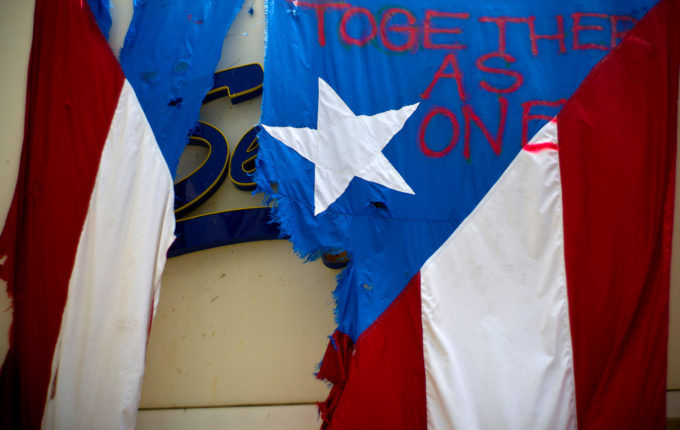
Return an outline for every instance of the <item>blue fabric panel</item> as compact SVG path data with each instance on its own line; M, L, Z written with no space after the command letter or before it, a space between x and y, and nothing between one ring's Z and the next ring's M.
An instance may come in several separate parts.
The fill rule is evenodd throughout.
M522 117L527 101L559 101L569 97L588 73L610 51L612 16L624 15L640 19L656 0L596 0L567 2L560 0L487 1L437 0L396 3L391 0L356 0L337 2L267 0L268 21L262 125L317 128L318 78L325 80L356 115L371 115L420 102L418 108L382 152L416 194L408 195L354 177L344 194L324 212L314 217L314 164L262 131L255 179L260 189L278 201L274 217L281 223L283 233L291 236L296 252L311 259L330 249L346 249L352 260L341 276L336 291L338 329L356 339L384 311L423 264L474 209L521 149L523 134L531 137L547 120L530 120L524 134ZM468 124L470 144L466 154L464 110L473 111L494 137L499 126L500 108L507 101L507 114L501 152L496 153L474 120ZM493 22L484 22L483 17L522 17L526 22L506 24L506 58L483 57L499 50L499 27ZM528 24L532 19L536 35L557 34L559 16L563 18L564 50L556 39L538 38L532 47ZM408 26L416 28L417 43L400 53L385 44L381 30L387 29L388 42L398 46L408 43ZM420 134L422 128L427 145L433 152L444 150L457 133L454 149L441 158L428 157L421 148ZM488 90L481 84L507 90L517 79L498 70L522 73L522 85L499 95ZM444 115L435 115L425 128L427 114L437 107L445 108L457 118L458 131ZM559 106L532 106L530 113L550 118L559 113ZM452 65L443 62L452 53L462 74L462 98ZM391 8L406 10L415 20L411 24L403 12L390 17L383 28L384 13ZM429 42L424 36L428 13L432 29L461 29L456 32L431 32ZM443 63L445 76L435 83L429 96L423 96ZM456 43L464 44L464 48L435 49L431 46ZM618 29L630 28L632 20L617 21ZM365 46L348 43L366 37ZM371 37L373 19L376 36ZM318 32L322 27L325 45ZM450 14L466 14L464 19Z
M133 17L121 53L120 61L127 78L135 90L171 172L175 172L181 154L197 121L202 100L213 85L213 74L220 57L222 45L229 27L241 6L243 0L135 0Z
M110 30L112 23L112 19L110 11L111 5L109 0L87 0L89 6L102 33L107 40L109 39Z

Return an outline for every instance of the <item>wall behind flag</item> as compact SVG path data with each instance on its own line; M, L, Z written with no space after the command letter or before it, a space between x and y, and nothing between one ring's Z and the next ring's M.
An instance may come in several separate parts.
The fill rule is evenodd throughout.
M235 245L208 250L170 259L164 275L160 303L149 342L146 373L138 428L172 428L162 424L172 421L174 428L207 427L211 422L230 423L239 428L247 428L248 423L260 423L256 428L271 428L260 408L240 408L246 405L265 405L309 404L326 398L326 387L314 379L313 374L326 346L327 337L334 329L331 292L335 285L334 272L318 263L301 264L285 240ZM25 86L32 25L33 2L18 0L0 1L0 62L2 69L0 84L0 129L4 131L0 150L0 218L3 225L16 180L23 129ZM264 18L262 2L246 0L226 39L218 69L262 61ZM201 118L218 126L229 142L231 150L245 132L258 121L260 97L234 106L226 99L217 100L202 107ZM680 251L680 234L675 234L674 243L668 389L680 390ZM227 181L195 214L259 204L259 199L236 189ZM132 12L131 0L113 2L110 43L118 53ZM309 428L314 428L316 416L312 405L267 409L278 423L311 423ZM0 284L0 355L4 358L11 315L4 285ZM187 152L184 169L201 160L202 152ZM676 204L680 211L680 198L676 196ZM680 232L677 217L675 231ZM187 413L180 408L193 408Z
M23 131L28 63L31 44L34 3L17 0L11 0L0 3L0 61L2 65L0 84L0 92L4 95L0 104L0 127L3 131L2 142L0 146L0 231L4 225L12 198L18 174ZM9 347L8 334L12 316L11 303L6 291L6 282L0 279L0 360L4 360Z

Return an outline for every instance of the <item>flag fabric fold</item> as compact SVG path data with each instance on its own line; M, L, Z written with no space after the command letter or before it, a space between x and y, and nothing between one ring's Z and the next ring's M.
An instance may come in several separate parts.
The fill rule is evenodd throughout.
M0 428L133 428L141 389L146 341L159 290L160 278L174 230L172 177L135 94L108 45L86 3L36 1L34 31L29 67L25 133L19 176L12 204L0 241L0 253L4 258L0 274L7 282L14 309L9 352L0 372Z
M223 42L230 26L241 7L243 0L225 0L221 1L205 0L148 0L134 2L134 13L120 55L120 62L126 76L132 85L148 118L162 152L174 176L180 157L192 131L197 125L200 109L203 99L213 86L215 70L221 55Z
M201 100L210 88L224 37L242 2L224 2L135 2L135 10L122 54L122 70L106 41L111 22L109 1L77 1L53 2L37 0L29 69L25 132L19 176L14 198L0 240L0 276L7 281L14 309L8 354L0 373L0 428L133 428L140 396L146 343L159 295L160 281L167 250L174 239L174 197L172 175L198 116Z
M676 1L662 1L639 22L626 39L595 68L565 105L558 117L565 235L564 242L575 372L577 410L580 424L585 428L665 428L666 383L671 243L674 207L678 102L678 65L680 61L680 31L675 23L680 15L680 4Z

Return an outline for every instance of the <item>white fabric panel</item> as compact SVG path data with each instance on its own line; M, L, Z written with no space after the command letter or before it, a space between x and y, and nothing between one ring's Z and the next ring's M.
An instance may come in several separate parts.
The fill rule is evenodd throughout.
M141 410L137 418L136 430L318 430L322 424L316 404L252 406L240 407L220 407L202 408Z
M522 151L478 206L422 268L422 317L426 380L428 428L433 430L456 429L466 430L481 429L576 429L576 417L572 356L563 248L562 208L558 153L553 148L534 152ZM531 143L554 142L556 124L550 122Z
M131 86L125 81L103 152L86 220L80 239L58 341L53 359L52 373L42 428L54 429L134 429L144 368L145 350L152 310L156 304L167 250L174 238L173 187L171 175Z

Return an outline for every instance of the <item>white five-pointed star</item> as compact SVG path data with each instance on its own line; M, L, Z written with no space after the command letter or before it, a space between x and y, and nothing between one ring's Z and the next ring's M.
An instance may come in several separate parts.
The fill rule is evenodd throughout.
M319 78L319 88L317 129L304 128L263 126L269 134L297 152L303 157L315 164L314 199L315 215L324 211L342 195L353 178L358 177L404 193L415 194L409 186L381 152L416 109L419 103L369 116L363 115L355 115L324 79Z

